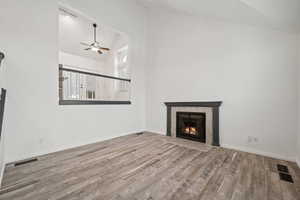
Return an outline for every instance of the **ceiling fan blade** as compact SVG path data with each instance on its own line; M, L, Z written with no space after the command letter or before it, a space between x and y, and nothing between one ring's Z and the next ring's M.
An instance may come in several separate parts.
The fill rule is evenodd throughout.
M89 46L91 45L86 43L80 42L80 43L82 45Z
M108 48L100 47L101 50L110 51L110 49Z
M99 54L103 54L103 52L99 50L97 51Z
M91 50L91 48L85 48L87 49L83 49L86 50Z

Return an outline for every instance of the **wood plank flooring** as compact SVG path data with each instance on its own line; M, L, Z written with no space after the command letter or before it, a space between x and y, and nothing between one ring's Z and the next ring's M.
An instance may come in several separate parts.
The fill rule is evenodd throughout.
M149 133L141 135L130 135L76 148L54 153L39 157L38 161L17 166L11 164L6 166L0 196L0 200L91 200L95 199L104 200L237 200L295 200L300 199L300 170L295 163L289 162L237 151L209 146L201 143ZM288 166L290 173L293 177L294 184L279 180L276 164L283 164Z

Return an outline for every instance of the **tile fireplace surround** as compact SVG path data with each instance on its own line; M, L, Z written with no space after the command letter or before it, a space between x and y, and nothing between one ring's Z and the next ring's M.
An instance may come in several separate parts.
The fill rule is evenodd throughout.
M221 100L216 102L164 102L167 107L167 136L176 137L176 116L177 112L186 112L205 113L206 115L206 144L217 146L220 146L219 139L219 108L222 104Z

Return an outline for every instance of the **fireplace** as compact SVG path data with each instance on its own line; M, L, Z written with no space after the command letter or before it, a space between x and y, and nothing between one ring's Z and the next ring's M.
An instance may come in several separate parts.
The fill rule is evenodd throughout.
M167 129L166 135L176 138L177 137L198 141L210 145L219 146L219 108L223 102L219 101L214 101L210 102L206 101L207 102L164 102L167 107Z
M176 115L176 137L178 137L192 140L199 141L205 143L206 141L206 113L186 112L177 112Z

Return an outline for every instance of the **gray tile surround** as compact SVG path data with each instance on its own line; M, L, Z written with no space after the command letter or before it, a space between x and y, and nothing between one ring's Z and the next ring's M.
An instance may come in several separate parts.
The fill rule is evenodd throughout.
M210 102L164 102L167 107L167 131L166 136L176 137L176 112L205 112L206 114L206 144L217 146L220 146L219 135L219 108L223 102L219 101L214 101Z

